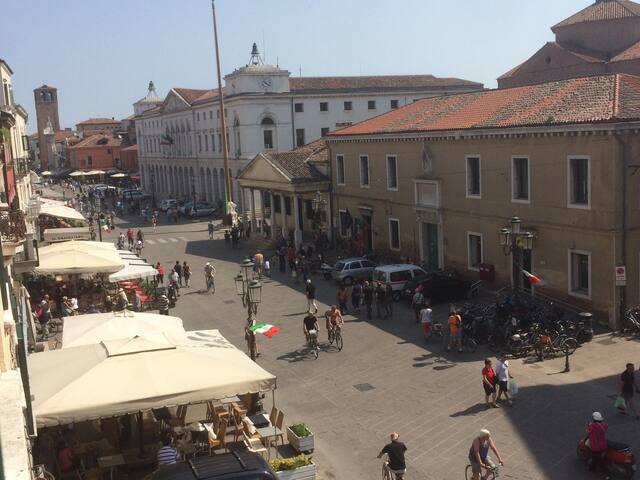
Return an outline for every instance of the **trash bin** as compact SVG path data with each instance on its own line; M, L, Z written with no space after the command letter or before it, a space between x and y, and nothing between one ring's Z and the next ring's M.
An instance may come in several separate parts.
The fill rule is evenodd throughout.
M576 340L580 343L590 342L593 338L594 333L593 328L593 317L592 313L588 312L581 312L579 315L581 323L583 324L583 329L580 330L577 335L578 338Z
M491 264L481 263L479 267L479 276L481 281L488 283L492 283L495 279L495 266Z

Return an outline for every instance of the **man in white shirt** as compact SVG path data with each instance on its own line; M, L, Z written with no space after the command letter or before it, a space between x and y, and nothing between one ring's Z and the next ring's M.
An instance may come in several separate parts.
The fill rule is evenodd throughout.
M509 366L508 362L506 358L506 353L501 353L496 364L496 374L498 382L499 389L496 401L500 401L503 394L503 392L508 404L512 406L512 401L509 395L508 388L508 383L510 378L512 377L509 371Z
M430 308L428 303L424 303L419 313L419 317L421 326L425 339L428 339L430 336L430 330L432 319L432 309Z

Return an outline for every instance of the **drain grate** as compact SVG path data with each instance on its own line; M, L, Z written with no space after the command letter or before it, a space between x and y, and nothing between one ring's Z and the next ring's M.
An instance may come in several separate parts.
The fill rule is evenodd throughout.
M237 302L234 300L226 300L222 303L227 304L233 304Z
M368 383L361 383L363 384L359 384L353 385L355 389L361 392L364 392L369 391L375 389L375 387Z

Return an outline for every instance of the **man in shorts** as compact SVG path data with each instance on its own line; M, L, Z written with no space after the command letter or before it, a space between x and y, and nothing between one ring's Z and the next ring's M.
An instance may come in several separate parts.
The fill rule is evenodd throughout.
M506 357L506 353L501 353L496 364L496 375L498 383L499 389L496 401L500 401L503 393L507 401L508 405L512 406L512 401L509 395L508 386L509 379L512 378L511 374L509 370L509 364Z
M450 351L452 347L457 347L459 353L462 352L462 320L460 314L459 316L455 310L450 312L448 319L449 335L449 341L447 351Z
M407 449L406 445L402 442L399 441L399 434L395 432L390 434L391 442L383 447L377 458L382 458L383 455L388 454L388 460L387 467L394 475L397 480L403 480L406 470L405 453Z
M344 322L341 314L339 309L334 305L332 305L329 311L325 313L326 321L326 326L328 334L330 330L334 328L338 323L343 326Z
M425 339L428 339L430 335L430 331L432 319L432 310L427 302L423 303L419 312L419 319L422 331Z
M308 315L304 317L303 322L303 332L305 336L305 339L308 345L310 339L309 334L310 331L315 331L317 336L319 329L317 319L314 314L308 313Z
M491 437L490 431L486 429L482 429L473 441L469 451L468 458L472 468L472 480L478 480L481 478L482 468L489 469L495 468L495 465L488 454L490 449L494 452L501 466L503 462L500 454Z

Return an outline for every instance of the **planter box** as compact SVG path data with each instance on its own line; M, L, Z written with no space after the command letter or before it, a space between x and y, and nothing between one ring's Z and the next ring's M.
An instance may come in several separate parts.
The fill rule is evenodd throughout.
M287 426L287 438L292 447L298 452L303 452L312 451L314 448L314 436L312 432L309 436L303 437L299 437Z
M312 463L313 464L305 466L292 470L288 470L276 472L276 477L280 480L316 480L316 465Z

